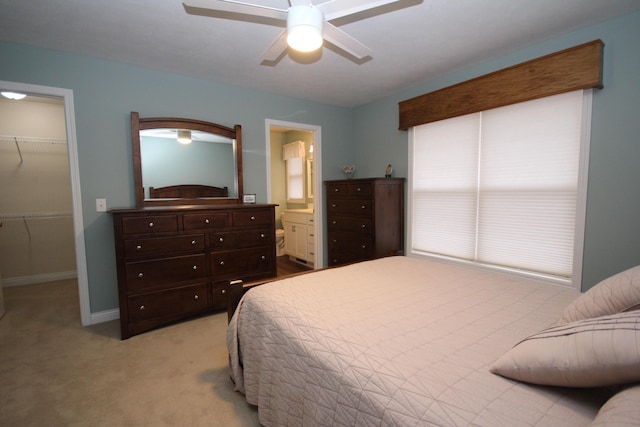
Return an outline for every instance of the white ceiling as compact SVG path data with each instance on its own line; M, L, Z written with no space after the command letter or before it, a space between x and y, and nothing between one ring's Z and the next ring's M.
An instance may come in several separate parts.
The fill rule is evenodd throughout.
M511 52L570 31L640 9L639 0L407 0L332 22L372 49L373 56L360 64L333 46L327 45L311 59L287 54L274 66L260 65L260 57L282 28L255 22L242 21L187 14L179 0L0 0L0 40L68 51L253 89L345 107L358 106L469 65ZM288 0L243 0L249 3L284 9L288 7Z

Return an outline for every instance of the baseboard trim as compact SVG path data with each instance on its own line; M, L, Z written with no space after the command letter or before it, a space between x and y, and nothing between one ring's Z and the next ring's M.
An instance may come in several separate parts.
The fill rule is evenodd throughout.
M90 324L92 325L106 322L114 320L119 319L119 313L120 315L119 309L110 309L112 310L107 310L90 314Z
M12 278L2 278L2 287L8 287L29 285L49 282L53 281L64 280L70 279L77 278L77 271L73 270L73 271L60 272L29 276L20 277Z

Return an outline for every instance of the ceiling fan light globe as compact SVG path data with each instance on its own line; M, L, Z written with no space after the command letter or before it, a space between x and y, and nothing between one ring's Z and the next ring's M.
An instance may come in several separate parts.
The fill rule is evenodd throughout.
M292 48L298 51L305 52L315 51L322 46L323 40L322 31L324 18L321 11L311 5L298 5L290 8L288 13L287 22L287 44Z

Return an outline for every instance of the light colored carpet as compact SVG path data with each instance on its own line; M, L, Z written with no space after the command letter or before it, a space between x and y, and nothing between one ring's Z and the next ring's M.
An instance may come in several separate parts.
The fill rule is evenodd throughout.
M215 314L163 328L121 341L118 320L83 328L80 323L77 285L74 279L43 284L4 288L7 313L0 321L0 425L6 426L258 426L257 410L246 403L242 394L233 391L227 368L228 357L225 341L226 313Z

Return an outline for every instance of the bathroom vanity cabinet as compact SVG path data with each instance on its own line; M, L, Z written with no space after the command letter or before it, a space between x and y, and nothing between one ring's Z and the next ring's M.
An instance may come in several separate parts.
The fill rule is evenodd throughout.
M315 232L314 215L312 209L299 209L295 210L284 210L282 214L282 222L285 233L285 253L295 260L313 266L315 263Z

